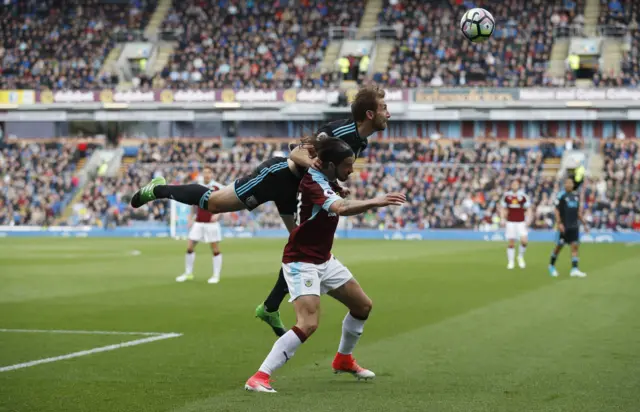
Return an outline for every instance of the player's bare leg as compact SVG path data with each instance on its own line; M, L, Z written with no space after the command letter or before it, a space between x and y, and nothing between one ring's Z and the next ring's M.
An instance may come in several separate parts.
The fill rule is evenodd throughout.
M558 273L555 267L555 264L558 256L563 246L561 243L557 243L553 250L550 258L549 271L550 276L554 277L558 277Z
M332 363L332 367L335 373L349 373L360 379L371 379L375 378L375 374L371 371L360 366L353 357L353 351L363 332L365 321L367 320L372 309L372 301L366 294L355 279L351 278L348 282L336 289L329 292L328 294L345 305L349 310L343 321L342 334L338 350L336 355Z
M181 275L176 278L176 282L183 282L194 279L193 272L193 268L195 260L195 248L198 242L197 241L189 240L187 249L185 257L185 272Z
M528 243L528 239L525 235L520 238L520 247L519 247L517 260L520 268L523 269L526 267L526 263L524 257Z
M213 213L223 213L237 211L246 209L246 207L236 195L234 185L229 185L217 191L199 184L175 185L166 185L165 179L160 177L153 180L134 194L131 201L131 207L138 208L151 201L162 199L171 199L181 203L194 206L198 206Z
M572 268L570 274L571 277L585 277L588 275L587 274L583 272L578 268L579 258L579 242L575 242L571 244L572 260Z
M214 242L210 244L213 256L213 274L211 278L209 278L208 283L213 284L219 283L222 266L222 255L219 246L219 242Z
M274 393L275 391L270 384L270 379L273 373L287 362L295 353L299 346L307 340L317 329L319 323L320 305L320 297L313 295L305 295L297 298L294 302L297 322L292 328L277 340L257 372L246 382L245 389L249 391Z
M509 239L508 241L507 254L508 260L508 264L507 269L514 269L515 265L515 239Z

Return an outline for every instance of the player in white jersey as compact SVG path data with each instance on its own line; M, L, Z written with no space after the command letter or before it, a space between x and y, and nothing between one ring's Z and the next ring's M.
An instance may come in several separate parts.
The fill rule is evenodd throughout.
M198 207L194 206L189 219L190 230L188 236L188 245L185 260L185 272L176 278L176 282L183 282L194 279L193 270L195 259L195 253L194 249L198 242L206 243L210 245L213 256L213 275L209 278L208 283L213 284L219 282L222 265L222 255L220 251L219 244L222 239L222 230L219 221L219 216ZM203 180L210 189L215 190L221 189L224 186L213 180L213 170L209 167L205 167L202 174Z
M508 242L507 254L508 260L508 269L513 269L515 266L515 243L517 239L521 242L517 259L520 268L526 268L524 256L528 242L528 227L531 221L531 205L529 197L520 187L519 181L516 178L511 185L511 190L507 191L504 195L501 202L501 224L505 224L505 236Z

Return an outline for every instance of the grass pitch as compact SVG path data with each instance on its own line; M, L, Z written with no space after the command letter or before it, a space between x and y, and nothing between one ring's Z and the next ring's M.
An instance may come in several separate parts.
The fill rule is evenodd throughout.
M267 294L276 278L283 240L228 240L223 243L224 266L220 285L205 284L211 272L211 253L202 245L197 249L195 282L177 285L173 279L182 272L185 243L171 240L143 239L59 239L0 239L0 329L100 331L178 333L182 336L0 372L0 411L137 411L426 411L637 411L640 400L640 246L601 244L583 245L581 267L589 276L585 279L569 279L570 255L566 249L558 260L559 279L550 278L546 271L551 244L531 244L527 253L528 268L506 271L504 243L471 242L336 241L334 254L351 269L375 304L355 354L360 363L378 373L375 382L357 382L350 376L334 376L329 366L338 344L344 309L325 296L320 329L275 376L276 395L248 393L243 390L244 382L258 367L276 338L268 327L252 317L254 308ZM80 334L0 331L0 368L142 339L149 335ZM288 327L293 321L292 306L285 302L281 311Z

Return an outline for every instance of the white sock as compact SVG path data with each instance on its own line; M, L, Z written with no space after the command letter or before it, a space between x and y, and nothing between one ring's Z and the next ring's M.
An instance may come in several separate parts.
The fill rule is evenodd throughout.
M519 257L523 259L526 251L526 246L522 245L520 245L519 250Z
M271 350L258 370L271 376L274 372L285 364L295 353L297 349L302 343L302 342L298 336L293 330L289 330L275 342Z
M195 258L195 252L191 253L187 253L185 257L185 273L188 274L192 274Z
M514 262L515 254L515 248L507 248L507 252L508 262Z
M339 346L338 353L347 355L352 353L363 332L365 321L354 318L350 313L347 313L343 321L342 334Z
M218 254L218 255L213 256L213 275L215 278L219 278L220 276L222 265L222 254Z

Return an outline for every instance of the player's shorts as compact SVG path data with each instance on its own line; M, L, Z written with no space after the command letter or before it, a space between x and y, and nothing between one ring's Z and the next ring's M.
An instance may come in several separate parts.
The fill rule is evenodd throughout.
M332 256L330 260L321 264L315 264L302 262L290 263L283 263L282 266L285 279L287 283L290 296L290 302L301 296L311 295L320 296L340 287L354 277L349 270L340 262L336 258Z
M571 244L575 243L579 243L580 237L579 230L577 227L572 229L565 229L565 233L557 232L556 243L558 245Z
M525 222L506 222L506 226L505 235L506 239L510 240L515 239L519 239L528 235L527 226Z
M274 157L260 164L250 175L237 179L234 183L234 189L238 198L245 206L247 210L251 211L260 205L270 201L274 201L281 215L291 215L295 214L297 205L297 193L301 177L297 177L289 168L287 158L281 157Z
M208 223L198 222L194 222L189 232L188 237L189 240L206 243L214 243L222 241L222 232L220 224L217 222Z

